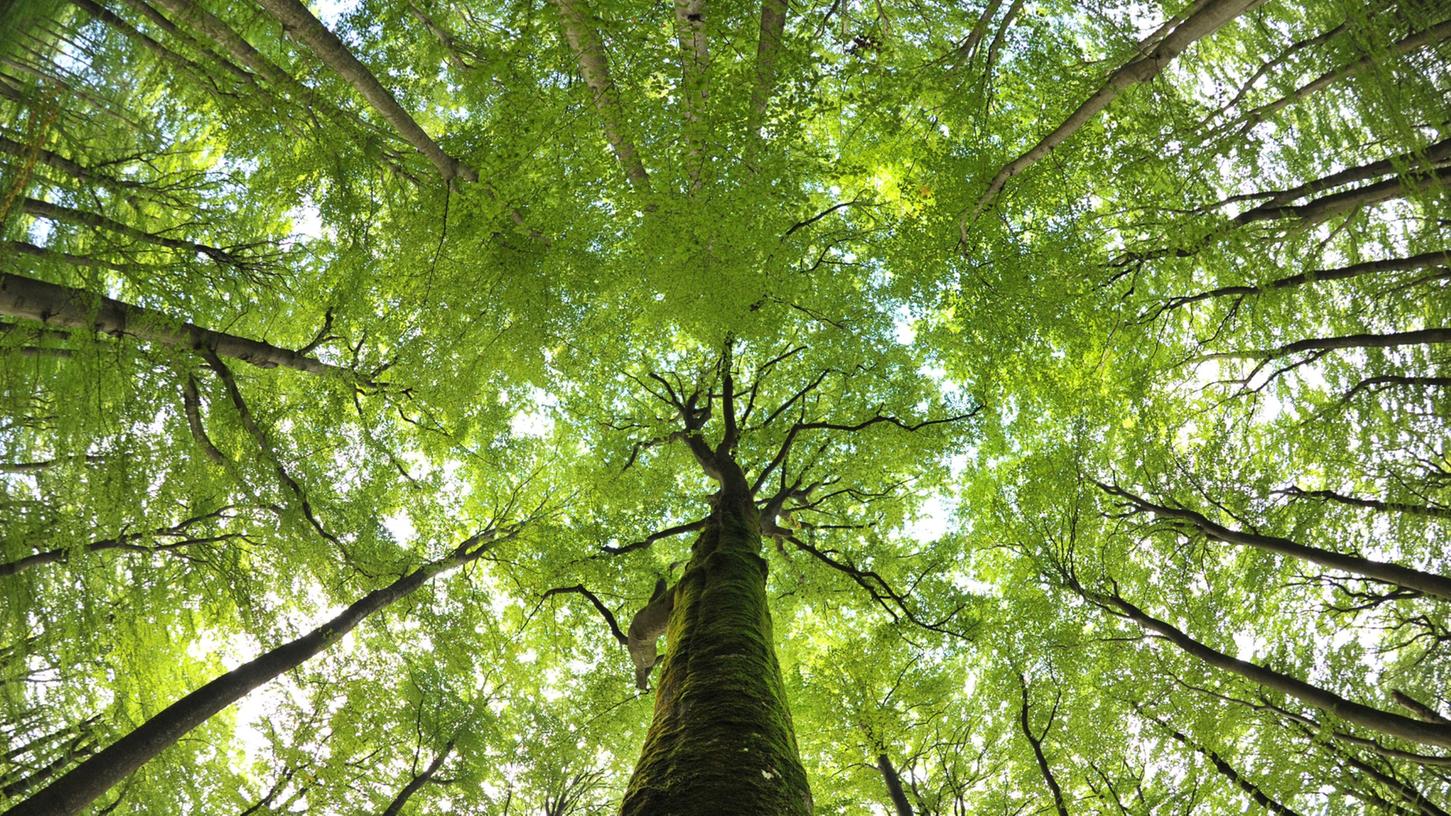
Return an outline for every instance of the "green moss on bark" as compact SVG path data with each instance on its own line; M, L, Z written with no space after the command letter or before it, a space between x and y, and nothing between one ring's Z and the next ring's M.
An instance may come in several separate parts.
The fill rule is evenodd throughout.
M756 511L747 497L733 499L723 495L712 519L694 546L693 556L675 590L675 604L667 632L668 650L658 682L653 721L623 804L622 816L702 816L706 814L747 813L759 816L803 816L811 812L811 796L801 762L775 652L766 589L767 566L760 554L761 542Z

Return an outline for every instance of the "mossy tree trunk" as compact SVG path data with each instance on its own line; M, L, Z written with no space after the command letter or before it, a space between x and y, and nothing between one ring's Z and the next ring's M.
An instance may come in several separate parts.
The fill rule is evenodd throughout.
M717 503L678 585L667 633L667 653L657 687L653 721L622 807L622 816L690 816L728 812L773 816L805 815L812 812L811 796L799 754L774 645L766 591L767 564L762 557L760 519L741 470L734 462L723 462Z

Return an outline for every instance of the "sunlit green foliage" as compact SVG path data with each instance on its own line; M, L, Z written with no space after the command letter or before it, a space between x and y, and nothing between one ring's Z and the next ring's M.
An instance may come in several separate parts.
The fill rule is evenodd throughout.
M482 529L520 523L519 535L371 617L338 644L212 718L94 803L95 814L542 813L614 813L650 723L651 695L635 691L631 663L584 592L593 593L623 626L689 556L691 535L649 536L705 517L714 486L679 439L680 417L662 393L721 394L723 349L751 411L735 455L750 478L768 468L798 422L868 427L808 430L770 477L816 487L785 510L765 549L777 654L818 814L891 814L880 758L891 760L916 814L1393 813L1440 816L1451 806L1451 746L1396 738L1198 658L1125 616L1125 600L1207 646L1365 705L1451 730L1451 600L1223 538L1224 529L1451 575L1451 298L1447 235L1451 217L1451 12L1439 2L1250 2L987 196L993 176L1060 126L1165 26L1233 1L1020 0L955 3L844 0L789 5L778 46L762 46L760 4L704 4L705 63L680 44L673 5L574 0L362 0L311 9L426 134L478 179L441 173L354 83L260 6L211 0L0 1L0 272L102 296L336 366L324 375L32 319L0 289L0 804L9 808L216 675L288 641ZM591 27L613 86L601 94L566 28L569 8Z

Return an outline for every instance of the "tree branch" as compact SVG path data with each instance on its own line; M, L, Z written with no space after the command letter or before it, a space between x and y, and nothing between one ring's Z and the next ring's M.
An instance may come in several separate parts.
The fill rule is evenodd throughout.
M590 602L603 618L608 626L613 637L622 645L627 645L628 641L624 633L620 628L614 615L597 596L581 584L572 586L553 588L545 592L542 597L546 599L558 594L573 593L582 595Z
M35 321L52 326L95 331L118 337L129 336L175 349L203 351L237 359L262 368L286 367L313 374L335 374L355 378L354 372L296 352L266 343L202 328L153 309L129 304L82 290L6 273L0 273L0 315Z

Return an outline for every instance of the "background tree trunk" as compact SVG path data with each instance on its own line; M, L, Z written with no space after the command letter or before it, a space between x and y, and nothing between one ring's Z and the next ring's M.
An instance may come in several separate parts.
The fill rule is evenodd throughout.
M913 811L904 790L898 773L887 754L883 753L878 756L877 766L882 776L892 802L896 816L913 816Z

